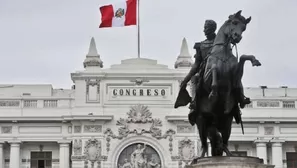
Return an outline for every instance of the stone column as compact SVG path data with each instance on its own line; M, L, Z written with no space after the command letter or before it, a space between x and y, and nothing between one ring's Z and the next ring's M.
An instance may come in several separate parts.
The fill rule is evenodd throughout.
M283 156L282 143L286 142L283 140L278 139L274 139L270 141L272 145L272 165L275 165L275 168L283 168Z
M58 143L60 144L60 152L59 152L60 154L59 158L60 168L69 168L69 161L70 157L69 144L68 142L62 142Z
M12 168L20 168L20 142L11 142L10 145L10 160L9 167Z
M4 168L4 157L3 146L3 142L0 142L0 167L3 168Z
M267 164L267 146L268 140L262 140L258 139L253 142L257 145L256 146L257 157L259 157L259 158L264 160L264 164Z

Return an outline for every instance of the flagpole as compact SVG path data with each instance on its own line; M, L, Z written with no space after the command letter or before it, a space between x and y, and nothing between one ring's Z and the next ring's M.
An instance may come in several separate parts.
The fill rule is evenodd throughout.
M140 58L140 22L139 15L140 17L139 12L139 1L141 0L137 0L137 40L138 54L138 58Z

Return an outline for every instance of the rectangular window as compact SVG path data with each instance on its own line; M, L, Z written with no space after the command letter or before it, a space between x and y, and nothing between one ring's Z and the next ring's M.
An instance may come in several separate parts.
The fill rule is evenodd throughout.
M37 100L24 100L24 107L27 108L37 108Z
M261 100L257 101L257 107L264 108L271 108L280 107L280 101L268 100Z
M295 108L295 101L283 101L283 108Z
M297 168L297 152L287 152L286 155L287 160L286 158L287 161L287 168Z
M59 101L55 100L44 100L44 107L47 108L53 108L57 107L57 102Z

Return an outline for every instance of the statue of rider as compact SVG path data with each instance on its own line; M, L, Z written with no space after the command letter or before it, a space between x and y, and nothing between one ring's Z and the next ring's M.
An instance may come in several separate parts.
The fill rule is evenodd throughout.
M195 125L196 121L197 113L195 110L195 103L197 98L199 98L199 92L201 88L201 84L205 68L208 53L210 52L213 46L213 43L216 36L216 33L215 33L217 26L216 22L212 20L206 20L204 26L204 33L206 37L207 38L203 41L196 43L195 42L194 48L196 51L195 58L195 62L187 75L181 83L181 89L187 88L186 87L188 82L191 80L193 85L192 90L192 101L190 105L190 112L188 116L189 121L191 125ZM244 96L242 84L241 83L238 89L239 100L240 108L244 108L245 105L250 103L250 100Z
M213 45L214 40L216 36L216 33L215 33L217 26L216 22L212 20L206 20L204 26L204 33L207 39L201 42L195 43L194 48L196 51L196 53L194 57L195 58L195 62L187 75L181 83L181 89L186 87L188 82L191 80L193 85L192 90L192 101L190 106L189 121L191 125L195 125L196 117L194 110L195 108L195 100L199 93L199 90L201 79L199 78L203 76L199 74L205 74L201 71L204 71L206 62L206 58L211 49Z

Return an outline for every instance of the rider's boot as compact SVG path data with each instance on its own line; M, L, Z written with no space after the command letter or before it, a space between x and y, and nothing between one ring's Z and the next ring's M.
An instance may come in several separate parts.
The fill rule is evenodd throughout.
M241 81L237 89L237 94L236 92L240 108L244 108L245 106L246 105L251 103L251 102L250 98L249 98L244 95L244 91L242 85Z
M247 97L242 94L241 94L239 102L240 106L240 108L244 108L245 106L246 105L251 103L251 102L250 98Z

